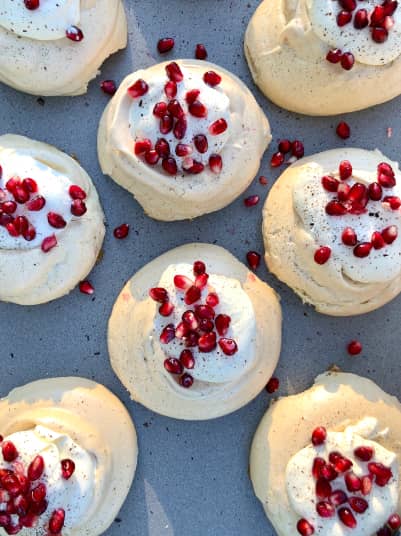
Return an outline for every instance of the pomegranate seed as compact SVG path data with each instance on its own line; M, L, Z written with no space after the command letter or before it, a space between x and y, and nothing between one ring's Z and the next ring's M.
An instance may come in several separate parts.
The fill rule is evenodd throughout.
M174 127L173 132L175 137L180 140L183 139L186 133L187 129L187 122L185 118L179 118Z
M360 497L349 497L348 501L352 509L356 512L360 514L364 513L368 508L369 507L368 502L364 499Z
M135 142L134 151L135 155L140 156L138 155L143 155L152 149L152 143L150 139L143 139Z
M186 168L186 171L193 174L198 174L202 172L203 171L205 166L202 163L195 160L192 160L192 164L190 167Z
M184 296L184 300L187 305L190 305L194 303L200 299L201 295L201 289L196 286L191 286L186 292Z
M193 355L191 351L187 349L186 349L181 352L180 357L180 361L183 367L187 369L193 369L195 365L195 361Z
M398 235L398 230L396 226L392 225L384 229L381 234L385 243L389 245L393 243L397 237Z
M177 275L175 276L174 277L174 284L178 289L182 290L186 290L190 288L193 284L193 281L187 277L182 275Z
M382 188L379 183L375 182L370 184L368 188L369 196L371 200L376 201L381 200L382 196Z
M193 271L194 275L201 275L205 273L206 271L206 266L204 262L200 261L195 261L193 265Z
M66 37L71 40L75 42L79 42L83 40L84 36L82 30L79 28L73 25L72 25L67 28L66 33Z
M326 263L329 259L331 255L331 248L327 246L322 246L316 250L314 255L314 259L316 263L322 265Z
M39 479L42 475L44 470L44 460L42 456L38 455L34 459L29 465L27 474L30 481L34 481Z
M372 487L372 480L370 476L368 475L366 475L361 478L361 492L363 495L367 495L370 494Z
M387 522L391 529L396 530L400 528L401 526L401 519L399 515L395 513L396 514L391 515Z
M304 146L302 142L298 140L296 140L292 142L291 147L291 151L292 155L299 159L300 157L301 159L304 155Z
M376 536L392 536L392 532L388 526L385 526L383 527L377 531Z
M390 175L387 175L383 173L379 173L378 176L378 181L381 186L385 188L392 188L396 183L395 177Z
M165 37L167 38L162 38L158 41L157 46L159 53L164 53L168 52L173 49L175 43L174 39L170 37Z
M31 513L28 514L24 516L20 516L19 521L23 527L32 528L36 526L38 520L37 516Z
M195 50L195 58L199 60L205 60L207 57L208 56L207 51L204 45L202 44L197 44Z
M207 152L208 148L208 141L206 136L202 134L201 134L194 136L194 144L198 152L202 154Z
M129 228L129 224L125 223L124 223L117 227L113 230L113 234L116 239L124 239L128 236L130 227Z
M168 78L173 81L178 83L182 81L184 77L179 66L176 62L171 62L165 67Z
M160 342L163 344L167 344L172 341L175 337L175 328L173 324L168 324L168 325L164 327L160 336Z
M224 337L227 333L230 325L231 319L228 315L222 314L220 314L216 317L215 322L216 330L220 336Z
M337 21L337 25L340 27L342 27L349 23L352 19L352 14L349 12L344 10L339 12L336 19Z
M316 504L316 510L318 514L320 517L329 518L334 516L336 511L333 505L327 501L321 501Z
M302 536L310 536L314 534L314 527L305 519L300 519L297 524L297 529L298 533Z
M395 196L387 196L383 198L383 203L385 203L389 204L391 209L393 210L397 210L401 205L401 200L399 197Z
M49 212L47 216L48 221L49 225L55 228L59 229L63 228L67 225L66 222L62 216L58 214L53 212Z
M353 22L355 28L358 29L362 29L368 26L369 22L368 13L366 9L359 9L355 14Z
M212 332L201 336L198 341L198 347L200 352L203 353L208 353L212 351L216 348L217 344L216 343L216 333Z
M175 159L172 157L167 157L162 160L162 166L165 171L169 174L172 175L176 175L177 171L177 165Z
M321 472L322 470L326 465L326 463L324 459L319 457L315 457L313 462L312 471L312 475L313 475L315 479L317 479L321 476Z
M188 105L189 105L195 102L199 96L200 94L200 90L196 89L195 89L188 91L186 94L185 99Z
M339 137L343 139L346 139L350 137L350 135L351 131L349 126L346 122L342 121L337 125L336 130L336 132Z
M80 199L76 199L72 201L70 210L73 215L79 217L83 216L86 213L87 209L85 202Z
M371 27L372 26L380 25L384 21L386 14L385 10L383 6L377 5L373 10L370 16Z
M160 102L156 103L153 109L153 115L154 115L159 118L162 118L167 112L167 104L164 102Z
M8 526L11 522L11 516L8 514L1 513L0 516L0 527L4 527Z
M342 216L342 215L346 214L347 210L345 206L341 203L339 201L333 200L326 205L325 209L327 214L333 216Z
M315 446L320 445L324 443L327 437L327 432L325 428L323 427L318 427L313 430L311 440L313 445Z
M337 512L339 517L343 524L350 528L354 528L357 526L357 522L353 514L350 509L346 507L342 507Z
M386 244L380 232L375 231L372 235L371 240L372 246L373 244L374 249L378 250L383 248Z
M339 0L339 2L342 8L347 11L354 11L356 8L356 0Z
M347 160L344 160L340 162L339 167L339 172L341 180L345 180L351 177L353 172L352 164Z
M14 444L10 441L3 441L1 446L2 452L3 457L5 462L13 462L18 456L19 455L17 450Z
M163 303L168 301L169 298L167 290L161 287L154 287L149 290L149 296L155 301L159 303Z
M80 186L76 185L71 185L69 189L69 194L72 199L79 199L83 200L86 199L87 195L85 192Z
M95 290L94 288L89 281L85 280L86 281L81 281L79 284L79 288L80 292L85 294L90 295L94 294Z
M19 216L17 217L16 217L13 223L13 224L19 235L25 234L26 233L28 229L29 223L26 217L24 216Z
M210 134L214 136L219 135L226 131L228 127L226 120L224 118L220 118L213 123L209 126L209 130Z
M17 515L19 516L23 516L27 514L29 507L29 503L27 499L23 495L19 495L14 499L13 504L14 507Z
M182 320L188 325L191 330L196 330L198 327L198 321L193 311L186 311L182 316Z
M117 89L117 88L116 84L114 80L105 80L101 82L100 87L103 92L108 95L112 96L116 93Z
M382 487L386 485L393 475L391 469L387 467L380 463L370 462L368 465L368 469L370 473L376 476L375 482L378 486Z
M10 236L15 237L21 236L20 235L19 231L14 224L14 222L11 222L6 224L6 228Z
M31 225L29 225L27 229L23 234L24 239L27 241L33 241L36 236L36 232L35 228Z
M212 172L216 174L220 173L222 169L223 164L221 156L217 154L212 154L209 159L209 166Z
M254 251L249 251L246 256L248 264L252 270L256 270L259 267L261 259L261 255L258 253Z
M185 373L179 378L179 382L182 387L186 388L190 388L193 384L194 380L192 376L190 374L186 373Z
M278 167L282 165L284 161L284 155L281 151L277 152L272 155L270 163L271 167Z
M178 324L175 330L175 337L179 339L183 339L185 337L189 334L190 330L189 326L184 322L182 322Z
M159 308L159 312L161 316L167 317L171 315L174 309L174 305L170 302L164 302Z
M9 472L1 479L1 483L4 489L9 492L10 495L14 497L20 494L22 490L18 479L14 473L10 472ZM10 513L14 513L12 512L7 512Z
M338 180L333 177L329 176L323 176L321 180L323 188L326 190L330 192L337 192L339 185L340 184Z
M209 277L209 275L205 273L196 276L195 281L195 286L201 289L202 289L207 285ZM204 306L207 307L209 306Z
M206 298L206 304L212 307L216 307L219 303L219 299L217 294L212 292L211 294L210 292Z
M339 49L333 49L329 51L326 56L326 60L330 62L331 63L335 64L340 62L342 57L342 51Z
M22 187L27 191L30 193L35 193L38 191L38 187L36 182L34 179L30 178L24 178L22 182Z
M246 207L252 207L258 204L260 199L258 195L253 195L244 199L244 203Z
M279 141L278 148L279 152L286 154L290 152L291 150L291 143L288 139L284 139Z
M75 464L73 460L69 459L63 459L62 461L61 459L61 464L62 478L66 480L70 479L73 474L74 474L75 468Z
M38 516L42 515L47 509L48 505L48 501L44 500L43 501L36 503L33 502L30 507L30 512Z
M317 497L321 498L325 498L329 497L332 493L332 489L331 485L327 479L321 477L317 480L316 485L316 489L315 489Z
M178 119L183 117L185 114L183 109L177 99L174 99L169 102L167 109L168 113L169 113L174 117Z
M172 374L182 374L183 370L183 366L180 361L175 358L166 358L164 362L164 367L166 371Z
M37 212L42 209L45 205L46 203L46 199L40 195L36 195L38 196L32 198L26 205L26 208L32 212Z
M348 198L352 203L355 202L360 202L361 204L365 204L365 200L367 201L368 199L367 190L366 186L360 183L356 183L351 187Z
M14 178L10 178L6 183L6 189L11 193L13 193L15 189L20 183L19 179Z
M352 461L344 457L340 456L336 461L334 464L334 468L337 473L343 473L347 471L351 468L353 464Z
M138 79L133 85L128 88L127 92L131 97L136 99L137 98L141 97L147 93L149 89L149 87L147 83L142 79Z
M238 347L235 341L232 339L225 338L221 338L218 342L219 345L224 354L230 356L234 355L238 350Z
M220 84L222 79L220 75L214 71L208 71L204 74L203 78L204 82L208 85L212 87L214 87Z
M195 100L190 104L188 109L190 114L195 117L199 118L203 118L207 117L208 112L206 106L199 101L200 100Z
M36 10L38 7L39 9L40 1L40 0L24 0L24 4L27 9L32 10Z
M380 43L381 43L385 42L388 38L388 32L386 28L378 27L374 27L376 28L372 28L371 33L372 38L375 42Z
M356 474L352 472L348 472L345 476L345 480L346 486L348 490L353 492L358 491L361 489L361 480Z
M337 196L340 201L347 201L350 193L351 188L348 184L344 183L340 183L337 192Z
M177 156L182 157L184 157L190 155L192 152L192 146L180 143L178 144L177 144L175 152Z
M16 202L20 204L25 204L29 199L29 192L25 190L22 186L17 185L13 191L13 195Z
M1 210L5 212L7 214L13 214L17 209L17 204L13 201L6 201L0 205Z
M61 531L64 525L65 517L65 511L62 509L56 509L52 514L49 523L49 530L51 534L59 534Z
M336 507L347 502L348 498L344 491L340 490L336 490L329 496L329 500L331 504Z
M278 378L274 377L271 377L266 386L266 391L270 394L274 393L275 392L279 389L280 383Z
M160 158L160 157L157 151L155 150L149 150L145 155L145 160L149 165L153 165L152 166L157 164Z
M378 175L384 175L389 177L394 178L394 172L391 165L385 162L380 162L377 167ZM395 180L391 185L390 187L394 186L395 184Z
M173 128L173 119L171 115L169 114L165 114L167 115L162 116L160 120L160 122L159 129L162 134L168 134Z
M357 236L354 230L351 227L347 227L343 230L342 235L342 241L345 245L350 246L355 246L357 243Z
M363 242L359 244L354 248L353 252L356 257L363 258L367 257L369 255L372 248L372 244L369 242Z

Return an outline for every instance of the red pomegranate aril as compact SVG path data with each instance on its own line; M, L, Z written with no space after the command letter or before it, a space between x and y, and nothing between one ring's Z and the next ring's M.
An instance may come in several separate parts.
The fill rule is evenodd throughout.
M163 102L159 102L157 103L156 103L153 109L153 115L154 115L159 118L161 118L165 115L167 114L167 103Z
M93 286L89 281L85 280L86 281L81 281L79 284L79 289L81 293L89 295L93 295L95 291L94 287Z
M178 119L182 118L185 114L183 109L177 99L174 99L169 102L167 109L169 113L174 117Z
M195 261L193 264L193 272L195 276L204 274L206 271L206 266L204 262L202 261Z
M180 362L184 368L189 369L193 369L195 365L195 360L191 351L187 349L186 349L181 352L180 357Z
M392 16L397 8L398 6L398 1L396 0L384 0L384 1L382 4L383 8L384 6L385 15L388 16Z
M83 200L86 199L87 195L86 193L80 186L76 185L71 185L69 189L69 194L72 199L79 199Z
M280 385L280 382L278 378L276 377L272 377L268 382L265 387L266 391L270 394L272 394L278 390Z
M159 53L164 53L168 52L173 49L175 42L173 38L169 37L165 37L160 39L157 44L157 48Z
M186 290L188 289L194 284L192 280L187 277L183 275L177 275L175 276L174 277L174 283L175 287L181 290Z
M375 483L381 487L385 486L392 477L392 473L391 469L387 467L380 463L372 462L368 463L368 471L373 474L376 478L375 479Z
M345 492L341 490L334 490L329 497L329 500L331 504L335 507L336 507L347 502L348 498Z
M312 434L311 439L313 445L316 446L320 445L324 443L327 437L327 432L325 428L323 427L318 427L313 430Z
M345 180L351 177L353 172L353 170L351 162L347 160L344 160L340 162L339 167L339 172L341 180Z
M277 167L281 166L284 162L284 155L282 152L278 151L272 155L270 163L271 167Z
M258 253L254 251L249 251L246 255L247 261L249 266L252 270L256 270L259 267L261 259L261 255Z
M66 222L62 216L58 214L53 212L49 212L47 216L47 218L49 225L55 228L59 229L63 228L67 225Z
M31 528L35 527L38 521L38 516L34 515L36 514L29 513L24 516L20 516L19 519L20 524L24 527Z
M208 353L212 351L216 348L217 344L216 341L216 333L212 332L201 336L198 341L198 347L200 352L203 353Z
M24 0L24 4L27 9L31 10L35 10L39 8L40 4L40 0Z
M175 123L173 131L175 137L179 140L183 139L186 133L187 129L187 123L186 118L182 117Z
M160 342L163 344L167 344L172 341L175 337L175 329L174 324L168 324L168 325L164 327L160 336Z
M355 246L357 243L357 236L355 231L350 227L346 227L343 231L341 236L343 244L347 245L348 246Z
M194 160L192 160L192 162L191 166L187 167L186 170L188 172L194 174L198 174L204 171L204 167L206 167L201 162Z
M350 52L347 52L342 55L341 60L341 65L344 70L351 70L354 65L355 61L354 55ZM338 133L338 130L337 133L341 138L345 139L349 137L349 135L341 134ZM345 128L344 131L345 133Z
M349 508L345 507L341 507L337 512L340 519L342 523L346 526L350 528L354 528L357 526L357 522L352 512Z
M175 152L177 156L182 157L188 156L188 155L192 154L193 151L191 146L182 143L178 143L180 144L177 144Z
M1 445L1 448L4 461L9 462L13 462L18 456L19 455L17 450L14 444L10 441L3 441Z
M152 143L150 139L144 139L135 141L134 150L135 155L139 156L145 154L152 149Z
M163 138L159 138L156 142L155 146L155 150L160 157L168 157L170 153L170 147L168 141Z
M42 456L38 455L37 455L29 465L27 474L30 481L34 481L39 479L42 475L44 470L44 460Z
M380 232L376 231L372 234L371 240L372 246L373 244L374 249L378 250L383 248L386 244Z
M366 475L361 478L361 493L366 496L366 495L370 494L370 493L372 489L372 479L370 475Z
M337 192L339 185L340 184L338 180L333 177L329 176L323 176L321 180L322 185L324 189L330 192Z
M174 309L174 305L170 302L164 302L159 308L159 312L161 316L167 317L171 315Z
M326 60L333 64L336 64L340 62L342 57L342 51L339 49L332 49L331 51L330 49L326 56Z
M364 200L367 199L367 190L366 186L361 183L355 183L351 188L349 193L348 198L351 202L360 202L364 205Z
M16 238L20 236L20 232L19 231L15 225L14 222L9 222L11 223L7 223L6 226L5 226L10 236L14 237Z
M197 319L193 311L187 311L183 313L182 318L183 322L184 322L189 326L190 330L195 330L197 329L199 324Z
M145 159L146 163L152 166L156 165L158 162L160 158L160 156L158 152L154 149L153 149L146 152L145 157Z
M11 193L13 193L16 187L21 184L19 179L14 178L10 178L6 183L6 189Z
M36 193L38 190L38 186L35 180L31 178L24 178L22 182L22 187L27 191L30 193Z
M396 530L400 528L401 526L401 519L399 515L395 513L396 514L391 515L387 522L389 526L392 530Z
M316 510L319 516L325 518L329 518L334 516L336 512L335 508L334 507L330 502L326 501L321 501L316 504Z
M331 255L331 248L327 246L322 246L315 251L314 255L314 259L317 264L322 265L326 263L329 259Z
M379 5L375 6L371 14L370 15L370 22L371 26L380 26L381 23L384 22L385 16L386 16L386 12L383 6L382 5Z
M348 11L343 10L338 13L336 20L339 27L342 27L349 23L352 19L352 13Z
M401 200L399 197L395 196L387 196L383 198L383 203L385 203L389 204L391 209L394 210L398 210L401 206Z
M216 154L212 154L209 159L209 166L212 172L216 174L220 173L222 169L223 165L222 159L220 155Z
M100 87L103 92L108 95L112 96L116 93L117 89L117 86L114 80L105 80L101 82Z
M377 169L378 173L382 173L389 176L393 176L394 178L394 171L392 167L389 163L385 162L382 162L378 164Z
M14 499L13 503L15 510L16 514L19 516L24 516L28 513L29 503L27 498L22 495L19 495Z
M325 464L321 469L321 476L325 478L330 481L334 480L338 477L338 473L331 464Z
M20 204L24 204L28 201L30 196L28 191L27 191L21 186L17 185L13 191L13 195L16 202Z
M395 186L396 182L395 177L391 175L387 175L383 173L379 173L378 176L378 183L384 188L391 188Z
M0 205L0 209L6 213L7 214L13 214L17 209L17 204L13 201L6 201Z
M189 106L188 110L191 115L198 118L203 118L207 117L208 112L206 106L203 104L198 100L194 100Z
M221 338L218 342L219 345L221 349L225 355L230 356L234 355L238 350L238 347L236 343L233 339L225 338Z
M49 252L52 249L57 245L57 240L55 235L52 235L47 237L42 241L41 246L42 251L45 253Z
M65 517L65 511L62 509L58 509L53 512L49 521L49 530L51 534L56 534L58 535L61 531L64 525Z
M217 294L212 292L211 294L210 292L206 298L206 304L212 307L216 307L219 303L219 298Z
M149 87L147 83L142 79L138 79L133 85L129 87L127 91L129 95L133 98L137 98L141 97L147 93L149 89Z
M179 66L176 62L171 62L165 67L168 78L173 81L178 83L182 81L184 77L183 76L182 72Z
M382 236L385 243L389 245L393 243L396 239L398 235L398 230L396 226L392 225L384 229L381 233Z
M334 464L334 468L336 472L340 473L344 473L349 470L352 466L353 465L352 461L346 458L341 456Z
M188 91L185 96L185 99L188 105L190 105L195 102L198 98L200 94L200 90L196 89L191 89L193 90Z
M312 471L312 475L313 475L315 479L317 479L321 477L321 470L326 466L326 462L323 458L319 457L315 457L313 462Z
M168 301L169 298L168 293L166 289L161 287L154 287L149 290L149 295L151 299L159 303L163 303Z
M164 135L168 134L173 128L173 123L174 125L173 119L171 115L167 113L160 118L159 128L160 132Z
M212 320L204 318L199 320L199 331L205 333L210 332L214 330L214 323Z
M201 295L201 289L193 285L186 292L184 296L184 301L187 305L191 305L200 299Z
M357 513L361 514L365 512L368 508L369 506L368 502L364 499L363 498L354 496L349 498L348 501L352 509L353 510Z
M64 459L62 460L61 461L61 471L62 477L64 480L68 480L71 478L75 471L75 463L73 460L69 459Z
M211 124L208 129L211 135L215 136L219 135L223 133L227 130L228 126L226 121L224 118L220 118Z
M31 513L38 516L42 515L47 509L48 508L48 504L47 500L43 500L43 501L36 503L32 502L30 508L30 513Z
M219 335L223 337L227 334L231 322L231 318L228 315L224 314L220 314L215 318L215 323L216 329Z
M390 528L388 526L384 526L377 531L376 536L392 536L392 532Z
M79 42L83 40L84 39L84 35L81 29L73 25L72 25L67 28L66 33L66 37L71 40L75 42Z
M34 240L36 236L36 232L35 228L31 225L29 225L25 232L24 231L23 236L26 241L30 241Z
M355 247L353 251L354 255L359 258L364 258L368 256L373 246L370 242L362 242Z
M356 0L339 0L339 3L342 8L347 11L354 11L356 8Z
M305 519L300 519L297 523L297 529L298 533L302 536L312 536L315 532L314 527Z
M337 463L339 460L343 459L343 455L340 452L336 451L331 451L329 454L329 462L333 464Z
M359 491L361 488L361 480L356 474L352 472L348 472L345 476L345 481L347 489L352 492Z
M87 211L87 208L85 202L80 199L76 199L72 201L70 210L72 215L79 217L83 216Z
M247 207L252 207L258 204L260 199L258 195L253 195L244 199L244 205Z
M350 135L351 131L349 125L345 122L343 121L339 123L336 128L336 132L339 137L343 139L346 139L350 137Z
M4 489L9 492L9 494L13 497L14 497L20 494L22 490L18 479L16 475L10 471L10 472L3 477L1 479L1 483ZM14 513L11 511L7 513Z
M341 216L347 213L347 209L346 208L343 204L338 201L334 200L328 202L325 208L327 214L333 216Z
M189 325L184 322L180 322L177 326L175 330L175 337L179 339L183 339L185 337L189 334L190 330Z
M355 13L354 17L353 22L355 28L358 29L362 29L369 25L369 20L368 13L366 9L360 9Z
M185 373L179 378L179 382L182 387L186 388L190 388L193 384L194 380L192 376L190 374L186 373Z
M291 144L290 140L286 139L282 139L284 140L280 140L278 144L278 149L280 153L286 154L290 152L291 150Z
M207 152L208 148L208 141L206 136L202 134L201 134L194 136L194 144L198 152L202 154Z
M43 196L39 195L29 200L31 201L27 202L26 207L29 211L40 211L45 206L46 202L45 198Z
M0 513L0 527L5 527L11 523L11 516L8 514L4 513Z
M204 73L203 80L206 84L212 87L214 87L220 84L222 79L220 75L214 71L206 71L208 72Z
M175 358L166 358L164 362L164 366L165 370L171 374L182 374L183 370L183 366L180 361Z
M340 183L338 187L337 194L338 200L341 201L346 201L348 200L351 189L351 188L348 184L344 183Z
M316 484L315 493L316 491L316 496L323 499L329 497L332 493L332 489L331 485L327 479L321 477L317 480Z
M165 171L169 174L172 175L176 175L177 173L177 164L174 158L171 157L167 157L162 160L162 166Z
M125 223L124 223L120 225L113 230L113 234L116 239L124 239L128 236L130 227L129 224Z
M195 308L195 314L198 319L214 319L215 315L215 312L213 308L208 305L204 305L202 304L200 305L196 305Z
M352 355L357 355L361 353L362 351L362 344L358 341L352 341L348 344L347 349L349 354Z
M203 44L197 44L195 48L195 58L199 60L205 60L207 57L208 56L206 48Z
M298 159L303 157L304 155L304 146L302 142L298 140L296 140L292 142L291 147L291 154Z
M369 184L368 190L370 199L374 201L378 201L381 200L382 196L382 188L380 184L376 182Z

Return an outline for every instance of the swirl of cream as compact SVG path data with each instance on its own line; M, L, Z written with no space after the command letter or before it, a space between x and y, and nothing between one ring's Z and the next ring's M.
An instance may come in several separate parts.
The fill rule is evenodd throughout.
M247 270L243 265L222 248L206 244L190 244L173 250L159 257L137 272L124 288L116 302L109 322L108 339L111 363L115 371L134 399L156 412L173 417L191 420L208 419L227 414L241 407L255 397L266 384L276 365L280 351L281 337L281 312L277 298L272 289ZM238 350L232 355L225 355L218 343L210 352L202 352L195 347L191 347L195 363L194 369L186 370L195 380L190 388L181 387L174 374L168 373L163 366L167 358L178 358L185 347L179 338L163 345L160 339L161 332L166 325L179 323L183 312L194 309L198 303L203 303L208 292L217 292L220 302L215 308L216 315L224 314L230 316L231 321L228 332L223 337L235 340ZM203 261L206 265L209 276L208 286L202 290L201 300L190 306L183 304L184 292L173 286L174 275L183 275L193 279L192 266L197 259ZM161 316L158 311L159 306L149 296L149 290L160 285L167 290L174 311L167 317Z

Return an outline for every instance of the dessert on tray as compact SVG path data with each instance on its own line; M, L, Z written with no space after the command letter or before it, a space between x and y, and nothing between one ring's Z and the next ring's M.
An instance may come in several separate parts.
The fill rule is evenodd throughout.
M106 109L101 120L98 137L98 152L102 170L130 192L152 218L168 221L192 218L221 209L233 201L246 189L257 173L264 152L271 139L268 121L249 90L235 75L216 65L201 60L180 60L175 62L157 64L147 69L134 72L125 79Z
M265 386L277 364L281 342L281 310L277 296L270 287L259 279L223 248L208 244L189 244L170 251L152 261L134 275L121 292L116 302L109 322L108 341L112 367L133 398L154 411L172 417L191 420L209 419L233 412L253 399Z

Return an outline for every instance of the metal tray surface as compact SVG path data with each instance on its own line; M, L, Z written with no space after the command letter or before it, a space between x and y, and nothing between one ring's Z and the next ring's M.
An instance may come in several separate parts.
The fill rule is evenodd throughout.
M135 480L128 498L115 522L106 534L112 536L275 536L253 491L248 475L249 447L256 428L272 397L264 391L250 404L232 415L206 422L185 422L162 417L133 402L110 368L106 343L106 325L113 303L123 285L132 274L153 258L173 247L193 241L216 243L226 248L243 261L250 248L262 252L261 209L269 188L280 172L270 169L269 161L278 139L284 137L303 140L307 154L335 147L356 146L371 149L378 147L392 159L400 157L401 99L357 113L342 116L352 127L352 136L345 142L336 136L335 127L340 117L314 118L296 115L276 107L261 94L253 83L243 53L243 37L248 22L260 0L125 0L129 26L129 46L106 62L99 77L91 83L87 94L79 97L39 99L0 85L0 132L21 134L50 143L70 154L75 154L96 184L106 215L108 228L103 258L89 276L97 291L91 298L76 290L66 297L45 305L28 308L0 302L1 397L14 387L36 379L64 375L79 375L93 379L107 386L126 404L136 425L139 442L139 462ZM259 173L268 176L269 186L260 185L257 178L242 197L223 210L188 222L162 223L150 220L129 194L100 172L96 152L97 123L109 98L98 89L100 80L111 78L119 82L132 71L169 58L193 57L195 43L205 43L211 61L233 71L249 86L270 120L274 140L265 156ZM368 376L391 394L398 395L401 387L399 360L401 297L373 313L353 318L333 318L315 313L311 307L304 306L291 290L279 282L261 265L257 274L274 287L281 296L284 317L282 354L276 373L282 383L278 395L297 393L310 386L315 376L335 363L344 370ZM170 35L176 38L175 50L162 57L156 51L157 39ZM362 355L352 358L346 353L346 343L358 337L365 346ZM127 240L119 241L112 236L113 228L125 221L132 227ZM245 208L242 198L251 194L261 195L261 202L255 208ZM394 129L392 137L387 136L387 127Z

